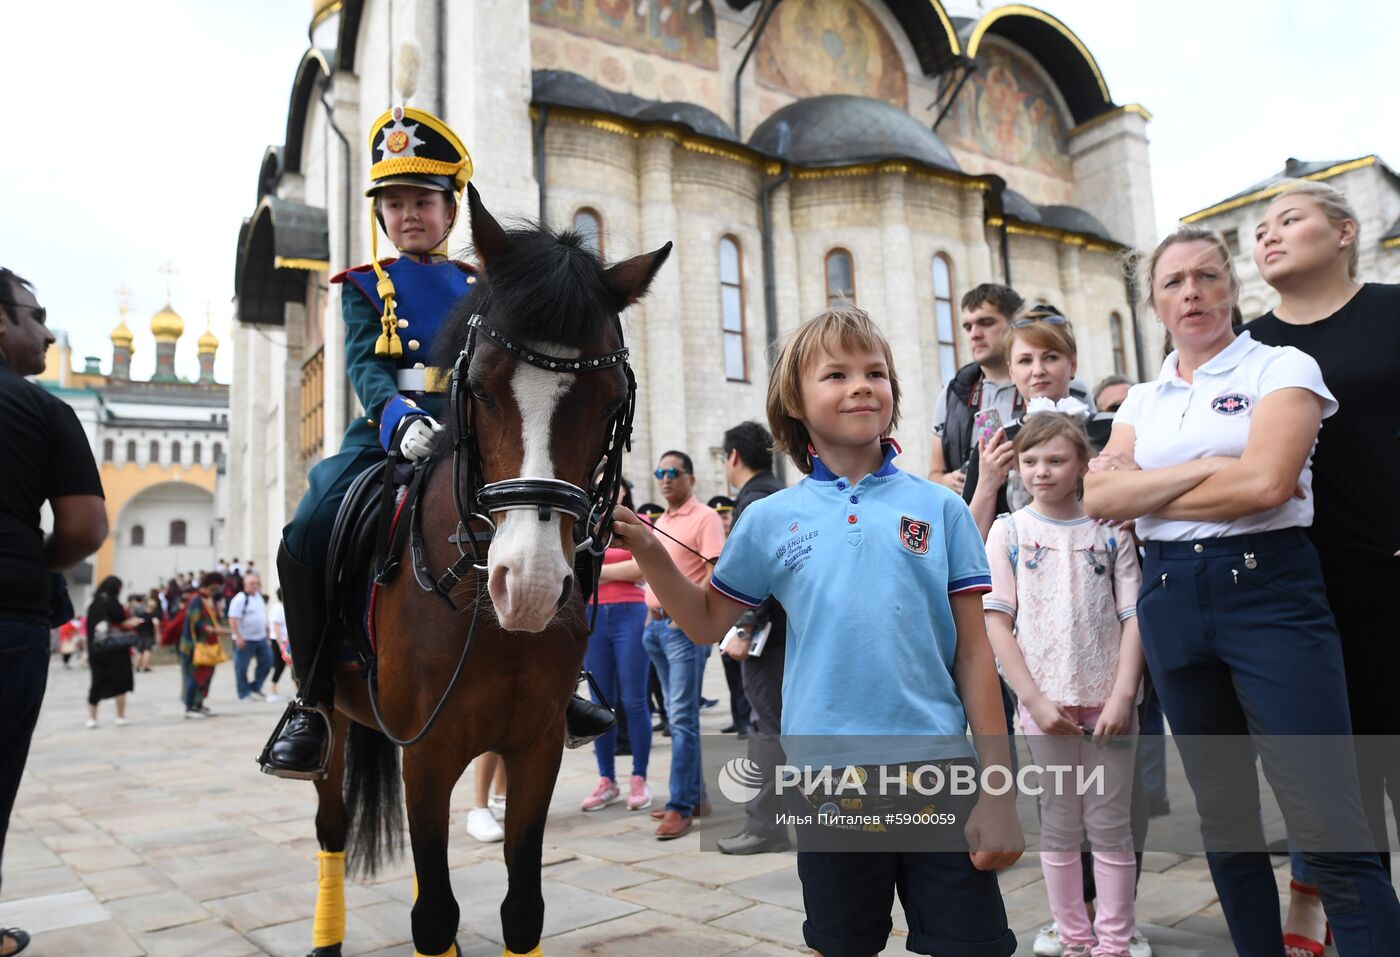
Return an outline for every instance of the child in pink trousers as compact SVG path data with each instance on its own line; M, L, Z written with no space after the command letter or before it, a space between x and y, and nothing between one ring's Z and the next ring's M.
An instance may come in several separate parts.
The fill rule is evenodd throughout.
M1020 476L1033 497L1029 505L994 522L987 543L993 588L984 599L989 635L1005 677L1018 696L1020 721L1036 765L1068 765L1084 769L1064 775L1065 787L1056 792L1050 775L1041 778L1042 866L1052 915L1058 926L1065 957L1127 957L1134 927L1135 857L1129 820L1136 728L1135 702L1144 663L1134 608L1141 578L1131 535L1093 523L1081 507L1082 483L1092 451L1079 417L1058 411L1048 399L1034 400L1014 444ZM1098 907L1092 923L1086 910L1080 854L1086 832L1093 852ZM1081 796L1073 784L1082 775L1089 781L1098 770L1103 786L1090 785Z

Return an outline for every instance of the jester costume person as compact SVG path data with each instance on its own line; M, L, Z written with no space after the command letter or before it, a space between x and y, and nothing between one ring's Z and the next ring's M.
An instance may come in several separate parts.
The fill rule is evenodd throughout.
M279 733L259 758L264 772L284 777L311 779L324 777L330 750L336 647L320 648L327 638L326 561L334 523L343 498L356 477L395 451L406 461L427 459L440 432L445 396L433 389L437 378L427 366L433 342L455 303L472 292L478 278L473 266L447 258L446 245L473 165L465 146L441 119L423 110L397 106L379 117L371 127L370 199L374 225L371 263L335 275L330 281L344 286L341 297L347 375L365 412L347 427L339 452L320 461L308 475L309 487L284 533L277 560L285 604L288 636L299 690ZM384 226L380 194L393 186L436 191L450 198L451 213L444 232L431 251L377 260L377 227ZM612 727L612 713L576 696L568 708L570 741L588 740Z

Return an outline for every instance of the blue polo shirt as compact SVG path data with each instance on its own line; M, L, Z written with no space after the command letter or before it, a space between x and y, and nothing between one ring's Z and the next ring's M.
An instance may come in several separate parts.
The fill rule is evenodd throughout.
M953 674L957 637L949 596L963 591L990 591L991 581L985 548L963 499L945 487L899 470L892 464L899 446L888 440L883 468L854 482L835 475L815 456L813 473L797 485L749 505L730 534L710 582L712 587L733 600L753 607L772 594L789 615L781 732L790 762L801 765L891 764L973 754L966 736L966 718Z

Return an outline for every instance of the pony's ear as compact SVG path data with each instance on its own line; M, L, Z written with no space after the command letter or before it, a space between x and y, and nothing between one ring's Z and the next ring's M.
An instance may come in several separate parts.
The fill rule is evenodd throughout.
M664 246L653 252L640 255L615 264L603 272L605 281L614 298L618 312L635 303L645 295L656 274L669 255L673 244L668 241Z
M493 261L504 253L510 242L504 230L485 207L475 186L468 182L467 188L469 210L473 247L489 273Z

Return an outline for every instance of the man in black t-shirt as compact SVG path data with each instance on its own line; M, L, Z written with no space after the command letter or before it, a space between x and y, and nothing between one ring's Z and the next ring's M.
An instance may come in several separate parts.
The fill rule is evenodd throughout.
M44 371L46 349L55 339L45 324L46 315L28 282L0 266L0 877L3 873L3 849L10 816L46 685L51 624L52 572L71 567L97 550L107 535L107 520L98 471L84 432L71 407L23 377ZM18 953L28 944L28 936L17 928L0 929L0 957ZM40 526L41 506L47 501L52 507L55 529L46 538Z

